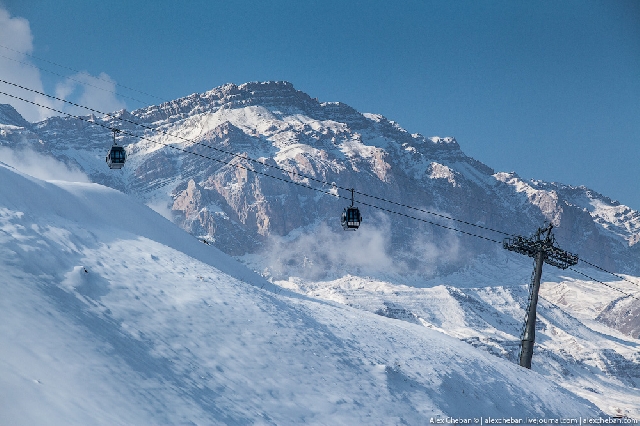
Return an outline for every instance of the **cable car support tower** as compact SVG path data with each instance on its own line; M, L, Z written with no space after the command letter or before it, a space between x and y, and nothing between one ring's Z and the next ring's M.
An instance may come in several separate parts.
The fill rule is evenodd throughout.
M578 256L561 249L555 244L555 239L551 233L553 225L549 224L543 228L539 228L533 236L529 238L521 236L505 239L503 243L503 248L512 251L529 256L535 259L535 267L530 287L530 291L524 329L521 338L521 348L519 358L520 366L531 369L531 363L535 338L536 310L543 263L547 263L558 268L565 269L578 263Z

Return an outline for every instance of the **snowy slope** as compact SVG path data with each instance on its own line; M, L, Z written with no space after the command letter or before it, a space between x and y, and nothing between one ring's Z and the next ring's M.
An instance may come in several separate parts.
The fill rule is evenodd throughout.
M0 279L3 289L0 312L0 424L278 424L426 424L431 416L558 417L596 416L602 413L595 406L533 371L525 370L438 331L345 306L280 291L213 247L205 245L128 196L95 184L39 181L0 164Z
M405 285L349 275L336 280L311 282L298 277L276 282L284 287L317 298L334 301L396 320L423 326L457 338L500 358L518 363L520 341L528 295L527 281L532 269L530 260L513 258L507 253L498 265L485 262L474 262L464 271L422 282L419 287L414 283ZM547 266L544 271L537 313L536 342L532 364L532 369L563 387L589 400L610 415L623 415L640 418L640 340L607 327L602 320L603 312L610 312L613 306L619 309L626 307L625 321L637 311L637 300L626 297L599 283L588 281L571 271L563 271ZM617 279L613 281L606 274L590 271L596 278L624 291L637 294L638 287L628 282ZM640 278L626 277L640 283Z

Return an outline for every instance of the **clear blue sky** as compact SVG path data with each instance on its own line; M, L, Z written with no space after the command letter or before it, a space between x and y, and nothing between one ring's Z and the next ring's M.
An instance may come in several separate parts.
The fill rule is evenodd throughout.
M519 1L353 1L343 0L179 1L5 0L2 5L12 18L23 17L29 24L33 48L31 54L96 76L103 72L116 82L169 100L230 82L285 80L322 101L342 101L363 112L381 113L410 131L430 136L455 136L465 152L498 171L515 171L523 177L588 186L640 211L640 0ZM122 95L158 104L158 99L118 88L118 100L132 110L142 105ZM53 93L64 78L40 72L43 89ZM74 73L31 58L31 63L67 75ZM82 99L76 91L67 96Z

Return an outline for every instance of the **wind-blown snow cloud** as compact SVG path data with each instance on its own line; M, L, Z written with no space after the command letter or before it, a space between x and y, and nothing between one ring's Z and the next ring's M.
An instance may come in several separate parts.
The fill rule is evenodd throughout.
M157 213L170 221L173 221L174 213L171 209L168 202L164 200L155 200L147 203L146 205Z
M385 214L378 214L371 218L371 222L364 222L357 232L332 231L324 222L308 233L304 233L294 238L271 237L268 248L264 253L269 274L276 278L284 278L290 276L297 276L309 279L329 279L341 277L346 273L362 276L385 277L415 275L424 277L431 276L439 265L456 261L459 254L459 245L456 237L452 235L440 240L439 244L433 243L433 236L423 232L416 232L412 240L407 242L404 249L392 250L391 235L391 222Z
M0 162L8 165L21 172L43 180L58 180L74 182L90 182L88 176L78 169L67 165L53 158L41 154L30 149L25 149L15 150L5 147L0 147Z
M30 55L34 52L33 37L28 20L20 17L12 17L8 10L0 6L0 73L1 79L38 91L44 92L40 71L35 65ZM57 97L106 112L110 112L127 107L124 103L116 97L115 90L116 82L104 73L100 73L97 77L85 72L81 72L68 77L56 84L55 92ZM74 115L87 115L91 112L85 109L69 105L4 83L0 83L0 91L43 105L45 108L41 107L0 94L0 103L10 103L27 120L33 122L39 121L59 113L46 108L51 107Z

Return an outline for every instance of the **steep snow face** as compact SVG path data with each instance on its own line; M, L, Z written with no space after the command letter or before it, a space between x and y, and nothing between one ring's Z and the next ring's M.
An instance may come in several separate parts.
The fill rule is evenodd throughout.
M560 241L570 241L567 248L579 254L581 258L609 269L637 272L640 248L637 244L640 233L640 213L585 187L575 187L554 183L548 183L536 180L524 181L514 173L496 173L496 179L515 189L516 193L525 197L512 197L511 202L523 209L535 204L549 222L553 223L556 227L554 231Z
M601 284L582 280L581 276L570 271L556 271L547 267L541 289L537 313L536 342L531 370L541 374L568 390L589 400L610 415L625 415L634 418L640 417L640 383L638 325L633 313L638 311L638 300L624 297ZM421 325L457 338L492 355L517 364L522 330L528 295L526 281L531 272L531 263L505 257L498 267L482 262L473 263L466 271L435 278L422 284L422 288L349 275L333 281L310 281L293 278L276 282L286 288L311 296L340 303L402 322ZM611 282L605 274L589 271L597 278L628 293L637 294L637 287L629 282L618 280ZM602 322L621 330L626 335L606 326ZM626 277L639 283L640 278Z
M38 181L0 165L0 278L4 285L0 308L0 358L1 424L42 424L287 424L291 423L346 424L426 424L432 416L519 418L534 417L560 418L604 415L597 407L534 372L523 369L434 330L341 305L290 294L259 277L210 245L203 244L130 197L99 185Z
M610 302L601 312L597 317L599 321L630 336L640 339L640 303L637 299L623 298L619 298Z
M613 234L618 236L625 240L630 247L640 242L640 212L635 211L603 195L584 187L573 187L565 185L558 185L559 189L570 203L587 211L593 217L594 221Z
M431 166L431 172L428 178L435 179L445 179L454 187L458 185L455 179L455 174L452 169L444 165L432 161Z
M513 173L497 173L494 177L498 180L514 187L515 191L525 195L528 202L538 207L546 220L558 227L560 224L560 217L562 210L558 206L559 198L554 186L541 189L533 182L525 182Z
M547 218L555 224L560 224L559 216L553 216L562 211L557 206L561 200L566 205L589 213L595 223L599 224L603 229L625 241L630 246L636 245L640 233L640 212L635 211L605 196L583 186L577 187L554 183L552 184L536 180L525 182L514 174L498 173L495 177L501 181L513 186L517 192L525 193L531 202L538 205Z

